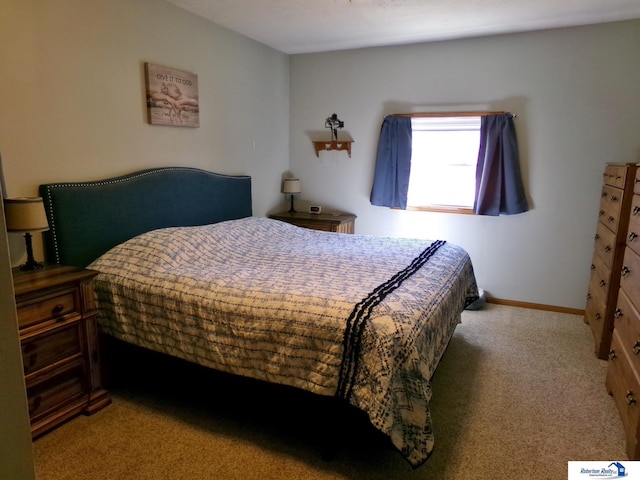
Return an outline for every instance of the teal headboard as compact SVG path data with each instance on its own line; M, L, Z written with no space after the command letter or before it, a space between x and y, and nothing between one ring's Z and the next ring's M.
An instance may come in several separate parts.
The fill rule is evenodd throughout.
M44 238L47 262L84 267L112 247L130 238L154 229L175 226L193 226L252 216L251 181L250 176L233 176L218 174L194 168L176 167L167 167L139 171L123 176L96 181L42 184L39 190L44 201L50 227Z

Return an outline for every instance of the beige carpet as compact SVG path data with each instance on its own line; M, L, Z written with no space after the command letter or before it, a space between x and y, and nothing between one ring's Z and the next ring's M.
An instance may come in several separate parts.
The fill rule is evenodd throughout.
M437 445L429 461L413 471L400 455L358 415L350 415L338 430L327 411L333 411L332 401L299 392L234 378L153 359L158 376L148 375L141 381L124 381L112 391L113 405L90 417L80 416L33 443L39 480L198 479L450 479L566 479L568 460L626 460L623 429L612 398L607 395L604 385L606 362L595 359L592 336L581 317L488 304L485 310L465 313L433 380L432 412ZM326 462L321 457L328 436L338 431L333 460ZM161 379L172 379L166 388L158 388Z

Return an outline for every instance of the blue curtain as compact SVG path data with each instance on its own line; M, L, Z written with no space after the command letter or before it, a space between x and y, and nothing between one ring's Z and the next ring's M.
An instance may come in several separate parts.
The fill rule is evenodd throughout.
M406 209L411 162L412 144L412 138L411 117L388 116L383 119L377 153L374 180L370 200L373 205Z
M512 114L484 115L481 120L481 133L479 154L476 173L476 188L474 206L474 212L481 215L518 214L529 210L521 175L517 141Z

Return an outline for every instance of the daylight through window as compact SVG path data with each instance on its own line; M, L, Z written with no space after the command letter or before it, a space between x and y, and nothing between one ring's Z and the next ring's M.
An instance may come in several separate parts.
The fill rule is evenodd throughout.
M412 117L412 154L407 206L411 208L438 209L472 209L474 204L476 167L479 149L481 116L452 117Z

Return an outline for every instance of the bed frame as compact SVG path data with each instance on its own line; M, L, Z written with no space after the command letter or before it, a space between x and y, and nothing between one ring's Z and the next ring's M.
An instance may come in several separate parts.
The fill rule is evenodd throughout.
M48 262L73 266L85 267L109 249L133 237L151 230L165 227L201 225L252 216L251 177L223 175L194 168L180 167L167 167L142 170L122 176L97 181L42 184L39 191L44 201L50 228L45 234L45 254Z

